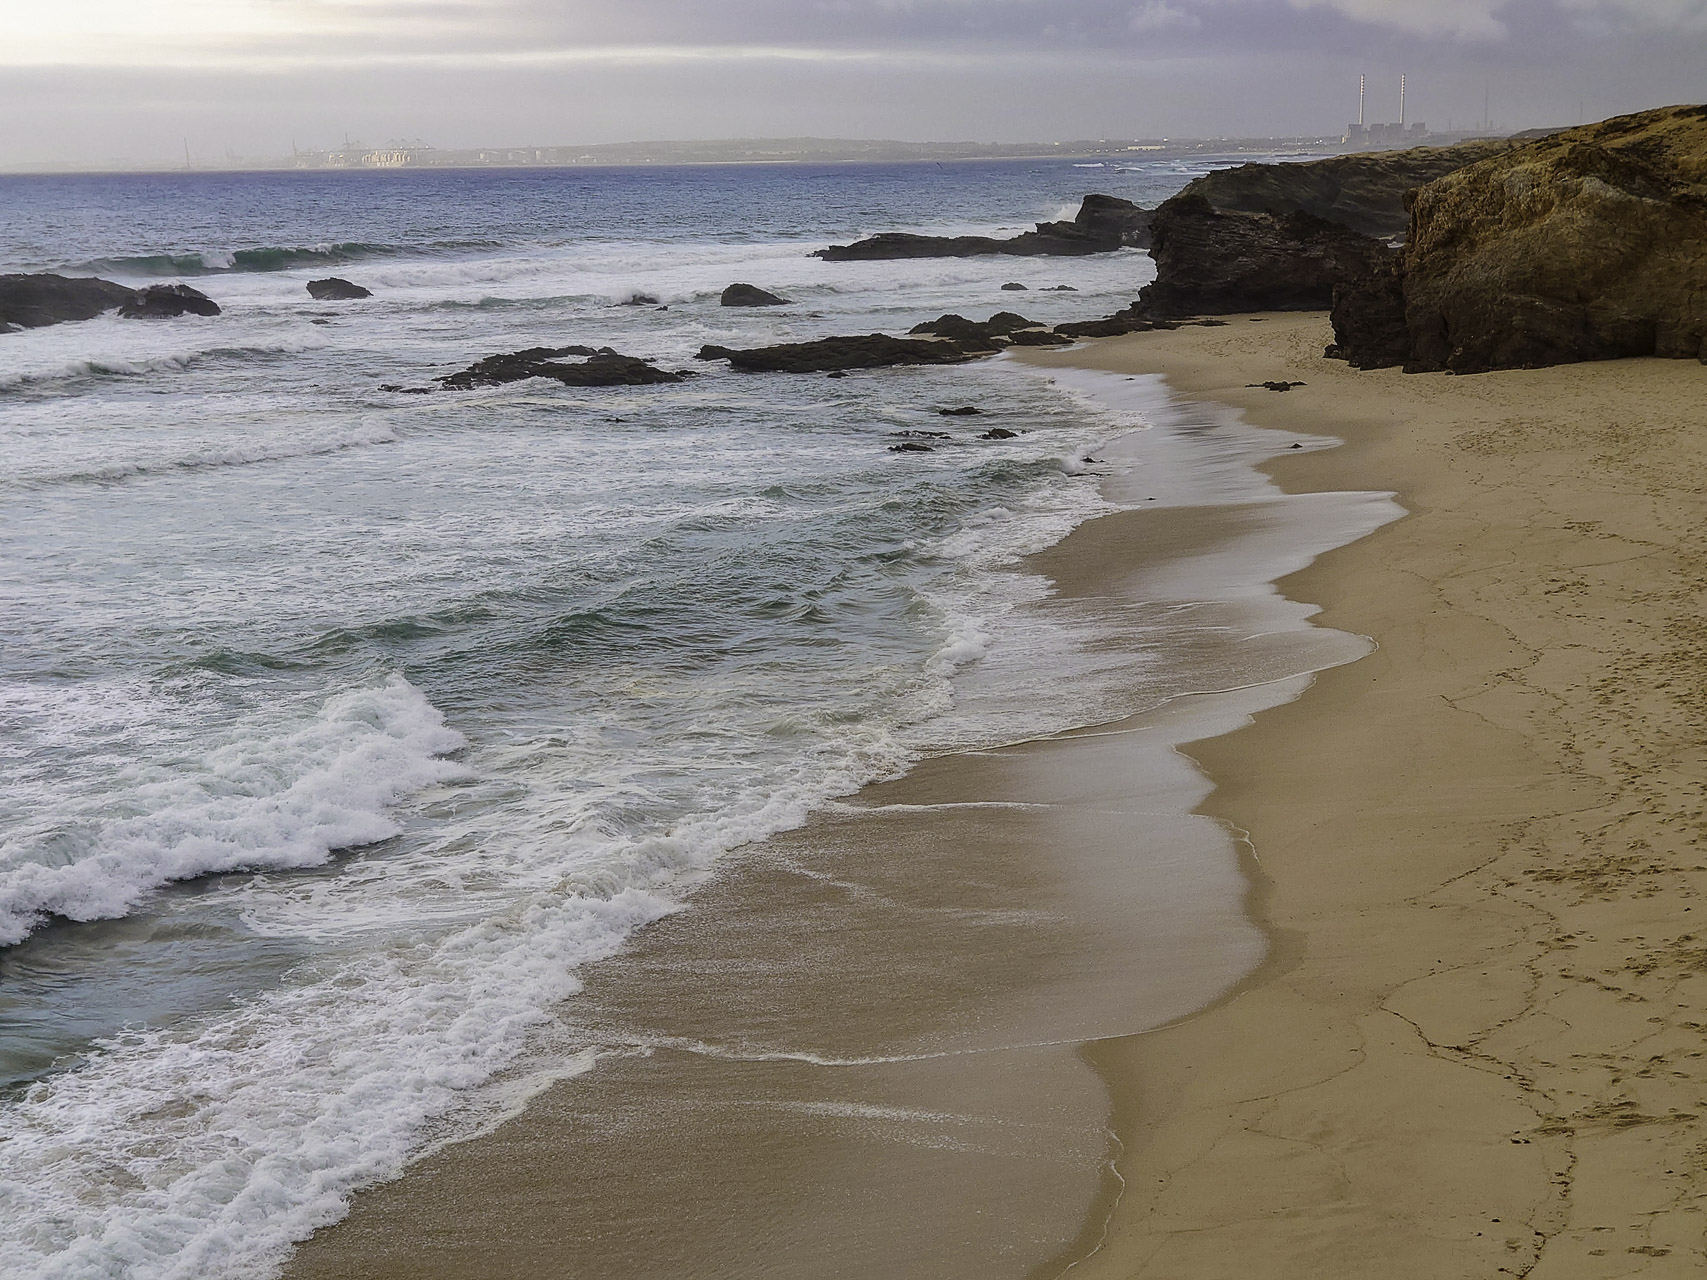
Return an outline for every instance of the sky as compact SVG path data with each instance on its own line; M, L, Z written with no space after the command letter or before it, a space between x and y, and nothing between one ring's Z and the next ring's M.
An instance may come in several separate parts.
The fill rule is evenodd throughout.
M566 145L658 139L820 136L946 142L1334 134L1356 117L1358 75L1369 76L1371 121L1396 119L1398 75L1409 74L1409 117L1443 129L1492 125L1509 130L1570 124L1666 103L1707 101L1707 0L895 0L0 0L0 168L181 162L185 148L200 159L283 157L296 148L422 141L435 146Z

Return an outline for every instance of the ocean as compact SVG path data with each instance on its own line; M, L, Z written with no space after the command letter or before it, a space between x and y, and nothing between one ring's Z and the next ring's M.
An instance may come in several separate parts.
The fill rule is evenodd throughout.
M1145 254L824 264L809 250L884 230L1008 234L1071 212L1093 190L1154 204L1218 161L1083 166L1064 160L949 165L0 177L0 271L60 270L139 284L183 278L216 299L225 314L148 323L107 317L0 337L0 1274L17 1277L270 1277L305 1234L342 1216L353 1192L513 1110L545 1081L599 1070L600 1044L567 1042L558 1016L588 963L618 955L637 929L694 906L693 890L748 845L926 757L1112 720L1142 688L1143 654L1109 648L1099 618L1038 614L1049 584L1018 561L1109 508L1107 445L1155 422L1156 389L1056 377L1011 361L823 376L745 375L692 358L704 342L736 346L906 327L951 310L977 318L1008 308L1045 322L1101 316L1128 304L1151 273ZM682 385L576 390L538 381L469 392L408 393L491 353L569 343L608 346L698 374ZM315 303L304 282L335 273L372 289L370 301ZM786 295L780 309L726 310L718 294L740 280Z

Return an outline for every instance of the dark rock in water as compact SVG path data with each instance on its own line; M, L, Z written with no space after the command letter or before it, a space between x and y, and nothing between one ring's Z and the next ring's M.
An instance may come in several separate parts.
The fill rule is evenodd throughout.
M221 308L203 293L185 284L177 284L149 286L119 305L119 314L128 318L173 318L187 314L214 316L221 314Z
M1305 382L1281 381L1267 381L1260 383L1247 384L1247 388L1254 389L1259 388L1268 390L1272 392L1288 392L1296 387L1306 386Z
M812 255L831 261L847 261L995 255L1028 256L1076 256L1113 251L1124 247L1147 248L1151 212L1123 199L1094 193L1086 197L1072 222L1037 223L1036 230L1008 239L976 236L945 237L900 233L882 233L847 245L831 246Z
M930 446L910 441L897 445L891 446L889 451L900 453L928 453L934 451Z
M1002 291L1028 291L1028 286L1022 283L1016 282L1007 282L1000 286Z
M790 300L752 285L744 283L735 283L725 289L721 296L720 302L723 307L757 307L787 305Z
M371 291L342 278L332 277L308 282L306 286L307 291L316 301L330 301L354 300L372 297Z
M937 411L940 416L950 417L980 416L983 412L978 406L969 405L953 408L939 408Z
M952 439L949 433L915 430L903 430L890 434L900 438L927 439Z
M1058 285L1043 289L1042 291L1051 292L1075 292L1079 291L1075 287L1066 285Z
M1405 197L1413 190L1518 145L1509 139L1472 141L1448 147L1424 147L1338 156L1304 163L1248 164L1207 174L1194 180L1180 194L1201 197L1222 211L1285 215L1300 211L1381 239L1405 234L1410 224Z
M634 293L617 305L630 306L657 306L660 300L656 297L645 293Z
M488 357L459 372L436 379L445 390L461 390L506 384L536 377L552 379L568 386L644 385L681 382L685 375L659 369L648 361L619 354L607 348L566 347L562 348L536 348ZM581 364L560 363L556 358L565 355L583 355L587 357Z
M846 245L832 245L811 255L830 261L865 261L925 258L952 258L1002 254L1007 241L977 236L943 237L894 232L886 232Z
M1009 429L997 427L981 434L979 438L986 440L1002 440L1016 438L1019 433Z
M1707 359L1707 106L1685 106L1643 112L1557 133L1449 175L1417 192L1412 201L1412 231L1400 271L1410 351L1405 368L1465 373L1634 356ZM1355 359L1369 359L1360 327L1349 320L1342 340Z
M1003 311L995 314L986 322L976 322L953 312L915 326L909 332L915 335L928 334L951 340L969 351L991 353L1007 345L1055 345L1060 341L1041 327L1038 323L1012 312Z
M820 340L741 350L718 347L701 348L699 359L728 359L732 367L743 372L816 372L896 366L962 363L978 353L953 342L903 338L880 334L829 337Z
M847 375L845 371L839 370L831 370L826 375L827 378L845 378Z
M36 328L64 322L86 320L113 309L135 297L135 291L125 286L97 278L69 277L44 273L0 275L0 333L9 328Z
M1218 211L1201 195L1180 195L1165 202L1157 212L1152 232L1157 279L1141 290L1139 304L1151 316L1181 316L1279 310L1329 310L1335 286L1369 277L1391 260L1395 252L1383 242L1304 212L1283 215Z
M1069 345L1073 341L1072 337L1049 330L1028 330L1015 332L1008 337L1012 345L1023 347L1035 347Z

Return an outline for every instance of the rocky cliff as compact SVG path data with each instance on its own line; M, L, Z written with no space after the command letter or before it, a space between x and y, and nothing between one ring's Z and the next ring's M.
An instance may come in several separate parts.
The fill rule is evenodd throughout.
M1152 225L1152 254L1158 271L1156 281L1140 290L1139 309L1157 317L1224 314L1268 310L1325 310L1331 305L1336 287L1382 270L1394 252L1383 242L1299 210L1284 215L1216 210L1205 197L1187 192L1162 204Z
M1404 235L1410 221L1405 201L1409 192L1488 157L1509 151L1516 144L1508 139L1471 141L1448 147L1421 147L1404 150L1354 154L1301 163L1253 163L1210 173L1191 182L1181 194L1201 197L1217 209L1235 212L1283 214L1303 212L1375 237L1386 238Z
M1410 239L1392 279L1371 278L1340 294L1333 317L1341 352L1358 365L1404 364L1409 369L1468 372L1630 356L1707 357L1707 105L1658 109L1554 134L1440 178L1412 196ZM1393 316L1403 316L1403 340L1394 333Z

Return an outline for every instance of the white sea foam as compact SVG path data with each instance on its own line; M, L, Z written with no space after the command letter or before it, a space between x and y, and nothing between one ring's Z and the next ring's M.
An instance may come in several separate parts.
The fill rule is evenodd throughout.
M74 817L64 811L7 832L0 844L0 945L16 944L52 915L82 921L123 916L152 891L172 881L229 871L298 868L322 864L334 851L383 840L399 830L387 807L423 786L461 776L463 767L441 758L464 742L420 693L399 676L383 684L330 697L312 722L282 733L269 724L242 724L198 759L122 771L101 795L88 798ZM28 690L11 689L0 713L24 721L43 714Z
M83 1065L48 1077L0 1114L0 1254L20 1277L255 1280L274 1271L293 1240L339 1217L354 1189L395 1175L422 1152L490 1122L544 1079L590 1069L598 1052L552 1018L584 963L614 953L633 929L683 906L685 890L729 849L800 823L832 798L907 767L923 746L992 741L1079 713L1080 635L1030 620L1047 584L1010 564L1101 509L1089 478L1068 476L1122 421L996 368L863 374L843 381L737 378L718 368L679 388L578 392L543 383L373 407L378 381L412 383L494 351L577 340L685 362L703 341L751 343L904 326L946 310L1070 319L1122 306L1145 273L1142 257L828 264L805 255L817 243L693 244L684 239L514 246L477 257L373 257L349 273L376 296L348 310L310 305L302 285L318 268L224 274L197 281L227 309L211 326L101 321L8 337L0 425L42 475L171 476L169 483L19 489L34 558L0 566L0 596L30 602L28 670L2 707L29 749L0 791L17 822L0 873L0 940L19 938L51 913L84 920L165 907L164 882L238 867L269 871L324 865L336 849L404 833L381 852L308 875L256 874L217 888L248 934L309 956L288 974L166 1028L133 1028L77 1049ZM455 692L455 728L407 681L350 688L337 653L359 670L392 624L445 638L408 651ZM224 718L157 673L162 657L229 649L291 658L289 678L209 677L239 710ZM889 455L888 431L942 426L933 409L975 394L1028 433L986 444L964 429L934 455ZM761 578L800 541L822 559L776 572L776 618L809 613L846 575L854 584L818 628L718 614L716 594ZM738 278L793 296L795 306L754 313L721 309L716 295ZM956 696L983 669L1014 679L1005 704L971 715ZM133 679L97 680L121 644L156 653ZM213 359L212 333L225 349L304 356L253 369ZM1075 293L1002 294L1013 278L1078 286ZM610 633L577 648L575 620L603 614ZM657 294L670 311L609 305L636 291ZM145 376L90 381L111 360Z

